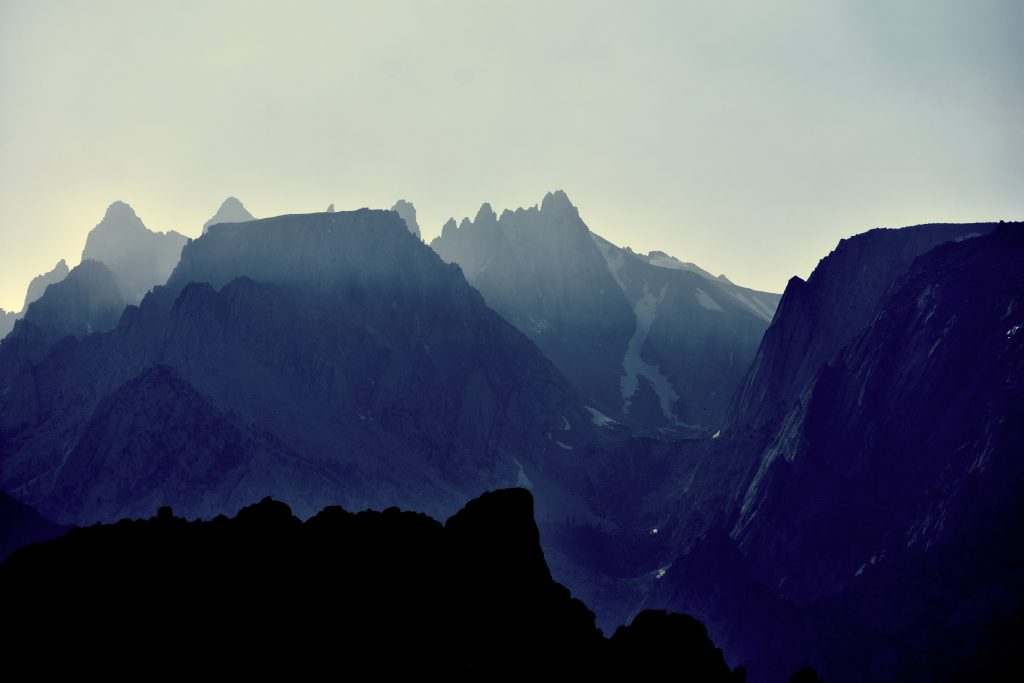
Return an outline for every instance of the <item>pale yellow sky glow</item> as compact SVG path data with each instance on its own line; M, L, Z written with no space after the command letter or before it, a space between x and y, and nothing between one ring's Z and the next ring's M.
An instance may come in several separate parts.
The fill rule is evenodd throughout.
M175 229L194 237L226 196L235 195L257 216L338 208L390 207L399 196L415 203L428 241L449 216L473 215L485 200L498 209L537 204L547 190L564 188L593 231L638 250L660 249L745 285L780 292L791 275L805 276L840 238L880 225L1024 218L1024 55L1018 31L1024 24L1024 2L988 2L538 2L94 2L0 0L0 307L19 310L29 280L63 258L77 265L87 233L114 199L127 201L151 229Z

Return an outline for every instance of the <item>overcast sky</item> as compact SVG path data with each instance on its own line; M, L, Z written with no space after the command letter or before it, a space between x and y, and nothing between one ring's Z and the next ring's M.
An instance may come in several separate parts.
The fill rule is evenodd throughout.
M549 190L564 188L590 227L612 241L642 251L659 249L750 286L780 292L791 275L805 276L839 239L873 227L929 222L1024 218L1024 2L1000 1L758 2L527 2L249 2L0 0L0 307L19 310L29 279L63 258L76 265L87 233L114 199L129 202L150 228L196 234L226 196L237 195L256 216L363 207L389 207L400 196L415 203L428 242L448 217L471 216L485 200L498 209L534 205Z

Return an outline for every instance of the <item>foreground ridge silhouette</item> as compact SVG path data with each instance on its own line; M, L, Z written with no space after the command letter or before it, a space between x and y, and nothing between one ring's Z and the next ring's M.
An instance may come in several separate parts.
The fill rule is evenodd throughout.
M17 550L0 568L0 600L12 632L8 652L29 656L61 653L54 666L121 673L210 666L235 673L303 670L399 672L489 676L534 672L611 673L628 676L668 673L678 680L743 681L744 669L731 671L699 622L682 614L644 611L607 641L595 626L593 613L551 577L540 546L531 493L521 488L484 493L443 524L422 514L389 509L355 514L330 506L303 524L284 503L267 498L229 518L187 522L165 507L152 519L74 529L63 537Z

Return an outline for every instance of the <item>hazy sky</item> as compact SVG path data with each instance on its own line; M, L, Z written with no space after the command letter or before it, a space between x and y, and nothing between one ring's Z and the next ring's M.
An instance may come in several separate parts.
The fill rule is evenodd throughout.
M249 2L0 0L0 307L19 309L29 280L63 258L76 265L87 233L114 199L128 201L148 226L196 235L226 195L237 195L256 216L369 206L387 208L400 196L414 202L428 241L449 216L473 215L484 200L499 210L536 204L548 190L564 188L592 229L617 243L645 251L657 248L751 286L780 292L791 274L805 276L839 239L875 226L1024 217L1024 3L988 1L616 2Z

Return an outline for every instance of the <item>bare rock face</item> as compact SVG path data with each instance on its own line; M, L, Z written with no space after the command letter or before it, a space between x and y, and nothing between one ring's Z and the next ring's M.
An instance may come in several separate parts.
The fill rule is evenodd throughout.
M524 479L545 490L544 505L556 506L571 495L576 470L586 466L564 449L592 438L595 428L569 384L528 340L484 304L478 292L411 233L395 212L363 210L280 217L241 224L222 224L187 244L167 285L151 292L138 307L129 307L112 331L76 340L67 338L19 372L0 372L0 429L6 440L0 467L2 487L51 518L81 523L142 514L157 504L171 504L190 516L213 515L263 495L275 495L306 515L333 501L359 508L403 503L438 514L450 513L461 497Z
M1024 466L1020 458L1024 427L1024 228L1022 224L924 225L900 230L877 230L846 240L821 262L807 282L793 280L720 435L693 476L698 485L683 493L676 507L674 547L686 549L663 561L669 568L646 604L686 609L707 624L712 637L750 669L752 680L773 680L802 665L813 665L825 680L937 680L956 670L964 679L984 680L1016 664L1024 590L1024 554L1018 541L1024 531Z
M592 405L622 421L689 435L711 435L720 425L731 394L744 375L778 303L778 295L745 289L657 251L646 257L618 247L591 232L564 191L548 193L538 207L504 212L498 217L488 203L483 205L474 220L448 221L431 245L444 260L459 264L469 281L481 291L488 303L538 345Z
M407 226L410 232L417 237L421 236L420 229L416 217L416 210L413 204L402 199L399 199L392 208L391 210L399 214Z

